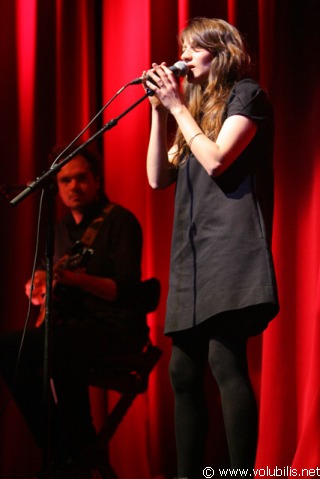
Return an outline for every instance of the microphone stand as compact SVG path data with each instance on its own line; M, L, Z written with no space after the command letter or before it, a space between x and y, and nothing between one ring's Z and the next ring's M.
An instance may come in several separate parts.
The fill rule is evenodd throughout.
M50 395L52 344L52 305L53 289L52 291L53 273L54 239L54 193L56 188L48 181L61 170L61 168L78 155L90 144L97 139L102 136L102 134L116 126L119 120L141 103L149 96L155 94L150 90L117 117L111 120L107 123L97 132L77 148L65 158L53 166L34 181L28 184L26 188L10 201L11 206L15 206L43 186L46 192L48 213L46 243L46 288L45 309L44 332L43 389L44 413L44 438L42 452L42 463L43 479L51 479L50 463L51 455L51 440L50 435L51 427L51 404Z

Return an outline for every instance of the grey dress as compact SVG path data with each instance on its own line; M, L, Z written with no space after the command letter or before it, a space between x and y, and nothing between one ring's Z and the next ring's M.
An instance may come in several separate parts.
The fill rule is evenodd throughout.
M222 322L226 312L242 310L256 305L262 307L264 312L259 325L259 315L254 319L255 323L249 335L259 333L278 312L278 298L271 249L271 243L273 204L273 176L272 165L273 143L273 118L272 109L263 90L252 80L246 79L237 83L231 92L226 107L225 118L238 113L254 120L259 128L251 143L229 168L219 177L211 178L192 154L179 166L176 187L174 220L171 256L170 279L165 330L166 334L189 329L204 323L209 317L211 321Z

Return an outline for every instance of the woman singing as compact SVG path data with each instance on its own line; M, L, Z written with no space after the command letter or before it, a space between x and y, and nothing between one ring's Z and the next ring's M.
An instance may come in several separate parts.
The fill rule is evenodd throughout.
M248 374L246 347L248 338L262 332L278 311L277 291L271 249L273 202L273 178L272 165L273 143L273 120L272 109L264 91L249 76L250 61L241 36L237 29L225 21L217 19L194 18L181 33L182 59L189 67L182 94L173 72L164 63L151 65L145 85L151 91L152 123L147 160L147 172L150 185L154 188L164 188L176 182L175 207L165 334L172 338L172 355L170 365L170 376L175 396L175 418L179 477L191 479L202 477L202 462L206 438L207 412L203 386L205 366L208 361L220 392L230 458L230 469L248 469L248 476L254 466L257 438L257 409ZM168 113L174 117L177 127L174 144L167 150L167 123Z

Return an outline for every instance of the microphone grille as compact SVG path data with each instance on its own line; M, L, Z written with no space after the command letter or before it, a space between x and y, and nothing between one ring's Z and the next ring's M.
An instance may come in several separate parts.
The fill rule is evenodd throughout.
M183 61L178 61L174 64L174 68L175 66L179 72L179 76L183 76L187 75L189 69L187 63Z

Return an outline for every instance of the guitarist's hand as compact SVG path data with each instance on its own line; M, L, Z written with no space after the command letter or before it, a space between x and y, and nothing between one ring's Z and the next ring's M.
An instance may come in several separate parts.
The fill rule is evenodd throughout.
M31 294L31 301L33 305L40 306L44 303L46 290L46 272L43 270L36 270L34 276L34 280L33 287L31 293L31 279L29 279L25 285L25 290L26 294L30 299Z

